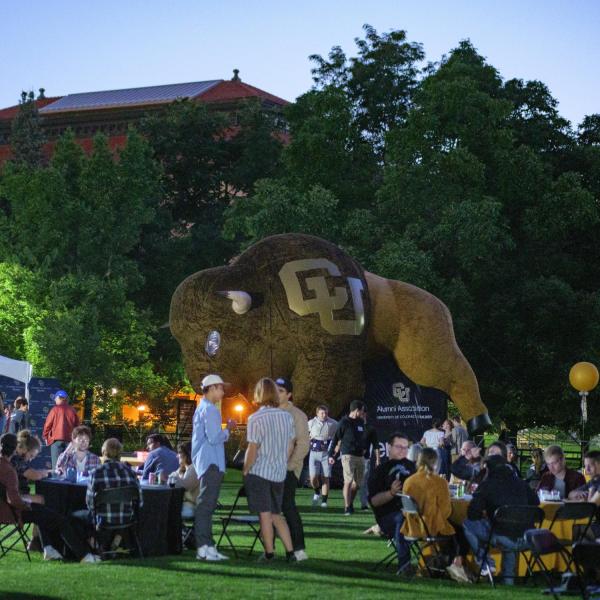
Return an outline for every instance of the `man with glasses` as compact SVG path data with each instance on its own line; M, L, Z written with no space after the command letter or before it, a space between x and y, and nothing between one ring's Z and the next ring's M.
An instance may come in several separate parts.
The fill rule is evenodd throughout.
M405 480L416 471L415 464L407 458L408 451L410 444L408 437L402 433L395 433L388 439L388 460L377 467L369 483L369 501L373 509L378 524L383 533L394 541L398 554L399 573L405 571L410 563L409 547L404 540L404 536L399 532L403 523L402 504L399 496Z
M560 499L566 499L572 491L585 484L585 477L579 472L567 467L564 453L561 447L557 445L551 445L545 449L544 456L549 471L542 476L537 490L558 491L560 495Z
M457 478L461 480L470 481L480 472L480 457L481 459L480 449L473 441L467 440L460 446L460 455L454 462L451 467L451 473Z

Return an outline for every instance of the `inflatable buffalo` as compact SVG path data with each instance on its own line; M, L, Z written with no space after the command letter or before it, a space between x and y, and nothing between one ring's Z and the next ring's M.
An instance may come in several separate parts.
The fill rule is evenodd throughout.
M316 237L299 234L284 234L267 238L253 245L228 265L200 271L184 280L173 294L169 327L181 346L187 373L193 386L199 390L201 380L207 373L216 372L243 394L250 395L257 380L264 376L286 376L293 380L295 403L311 414L319 403L329 403L333 413L340 413L351 399L363 397L364 390L362 362L380 356L392 354L400 370L416 384L440 389L450 396L473 433L483 431L490 423L473 371L456 344L450 313L443 303L425 291L403 282L388 280L367 272L353 259L332 243Z

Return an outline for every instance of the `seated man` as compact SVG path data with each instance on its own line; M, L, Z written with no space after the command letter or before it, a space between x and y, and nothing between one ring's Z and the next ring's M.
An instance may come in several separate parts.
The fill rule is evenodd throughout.
M586 473L591 479L582 485L571 491L568 496L568 499L583 502L591 501L592 497L600 491L600 450L593 450L586 453L584 457L584 465Z
M492 524L490 520L499 507L507 505L526 505L539 506L539 500L536 494L525 481L518 479L504 457L499 454L486 457L485 466L488 474L486 479L480 483L472 498L468 508L467 519L463 522L464 533L480 566L483 558L484 545L489 536ZM525 543L522 537L522 532L507 528L497 528L491 544L502 549L503 581L507 584L512 584L514 580L516 561L516 556L515 552L525 547ZM493 560L489 557L483 567L482 574L487 576L488 570L495 571Z
M410 565L410 558L409 547L404 540L404 536L399 532L403 522L402 505L401 500L398 496L402 491L404 481L415 472L415 464L407 458L410 443L407 436L402 433L394 433L388 440L388 460L378 466L369 482L369 501L373 509L378 524L385 535L394 540L398 554L399 572L404 570Z
M140 485L135 473L129 464L120 461L122 446L117 438L109 438L103 443L102 450L103 464L97 468L91 473L87 488L86 499L88 510L76 511L73 515L76 519L81 530L88 536L99 524L112 525L120 525L128 522L133 515L133 507L131 503L123 503L100 506L98 511L94 512L94 497L97 492L106 489L134 486L140 489ZM141 504L141 490L140 492L140 506Z
M453 476L461 480L470 481L480 472L480 449L472 440L465 440L460 448L460 456L451 464L451 472Z
M543 474L537 489L549 491L554 490L559 492L561 499L566 499L572 491L585 484L585 477L579 472L567 467L564 453L561 447L557 445L551 445L544 450L544 457L549 471Z
M162 483L166 483L169 474L175 471L179 468L179 462L177 454L172 448L167 438L161 434L150 434L147 439L147 447L149 453L143 466L137 470L142 473L142 481L147 481L150 473L156 473Z
M55 470L59 475L65 475L69 468L74 468L78 474L88 477L92 471L100 465L100 461L97 455L89 451L92 433L89 427L82 425L74 428L72 432L72 440L69 444L66 449L58 458Z

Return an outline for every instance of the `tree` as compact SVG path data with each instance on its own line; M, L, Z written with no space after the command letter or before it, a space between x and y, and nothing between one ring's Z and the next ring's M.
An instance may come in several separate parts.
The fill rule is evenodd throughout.
M15 118L12 123L10 142L12 155L12 160L19 166L33 168L42 165L44 161L43 148L46 140L41 127L41 119L34 98L33 92L27 93L23 91L19 103L19 110Z

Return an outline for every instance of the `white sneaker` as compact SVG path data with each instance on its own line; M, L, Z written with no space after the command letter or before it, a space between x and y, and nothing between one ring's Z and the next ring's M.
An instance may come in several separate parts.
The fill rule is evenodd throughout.
M305 550L299 550L294 552L295 556L297 561L301 561L306 560L309 558Z
M228 560L229 557L218 552L214 546L208 546L206 552L206 561L217 561Z
M201 560L205 560L207 557L207 552L208 546L206 545L197 548L196 557L196 559Z
M450 564L446 569L447 572L451 579L457 582L462 583L472 583L468 576L463 567L454 564Z
M97 555L91 554L93 553L89 553L81 559L80 563L100 563L101 561L101 557Z
M320 495L318 494L314 494L313 497L312 502L312 506L317 506L318 504L319 498L320 500Z
M327 508L328 504L327 506L327 502L322 502L321 505L322 508Z
M43 555L43 559L46 561L58 560L62 560L63 556L51 545L44 546Z

